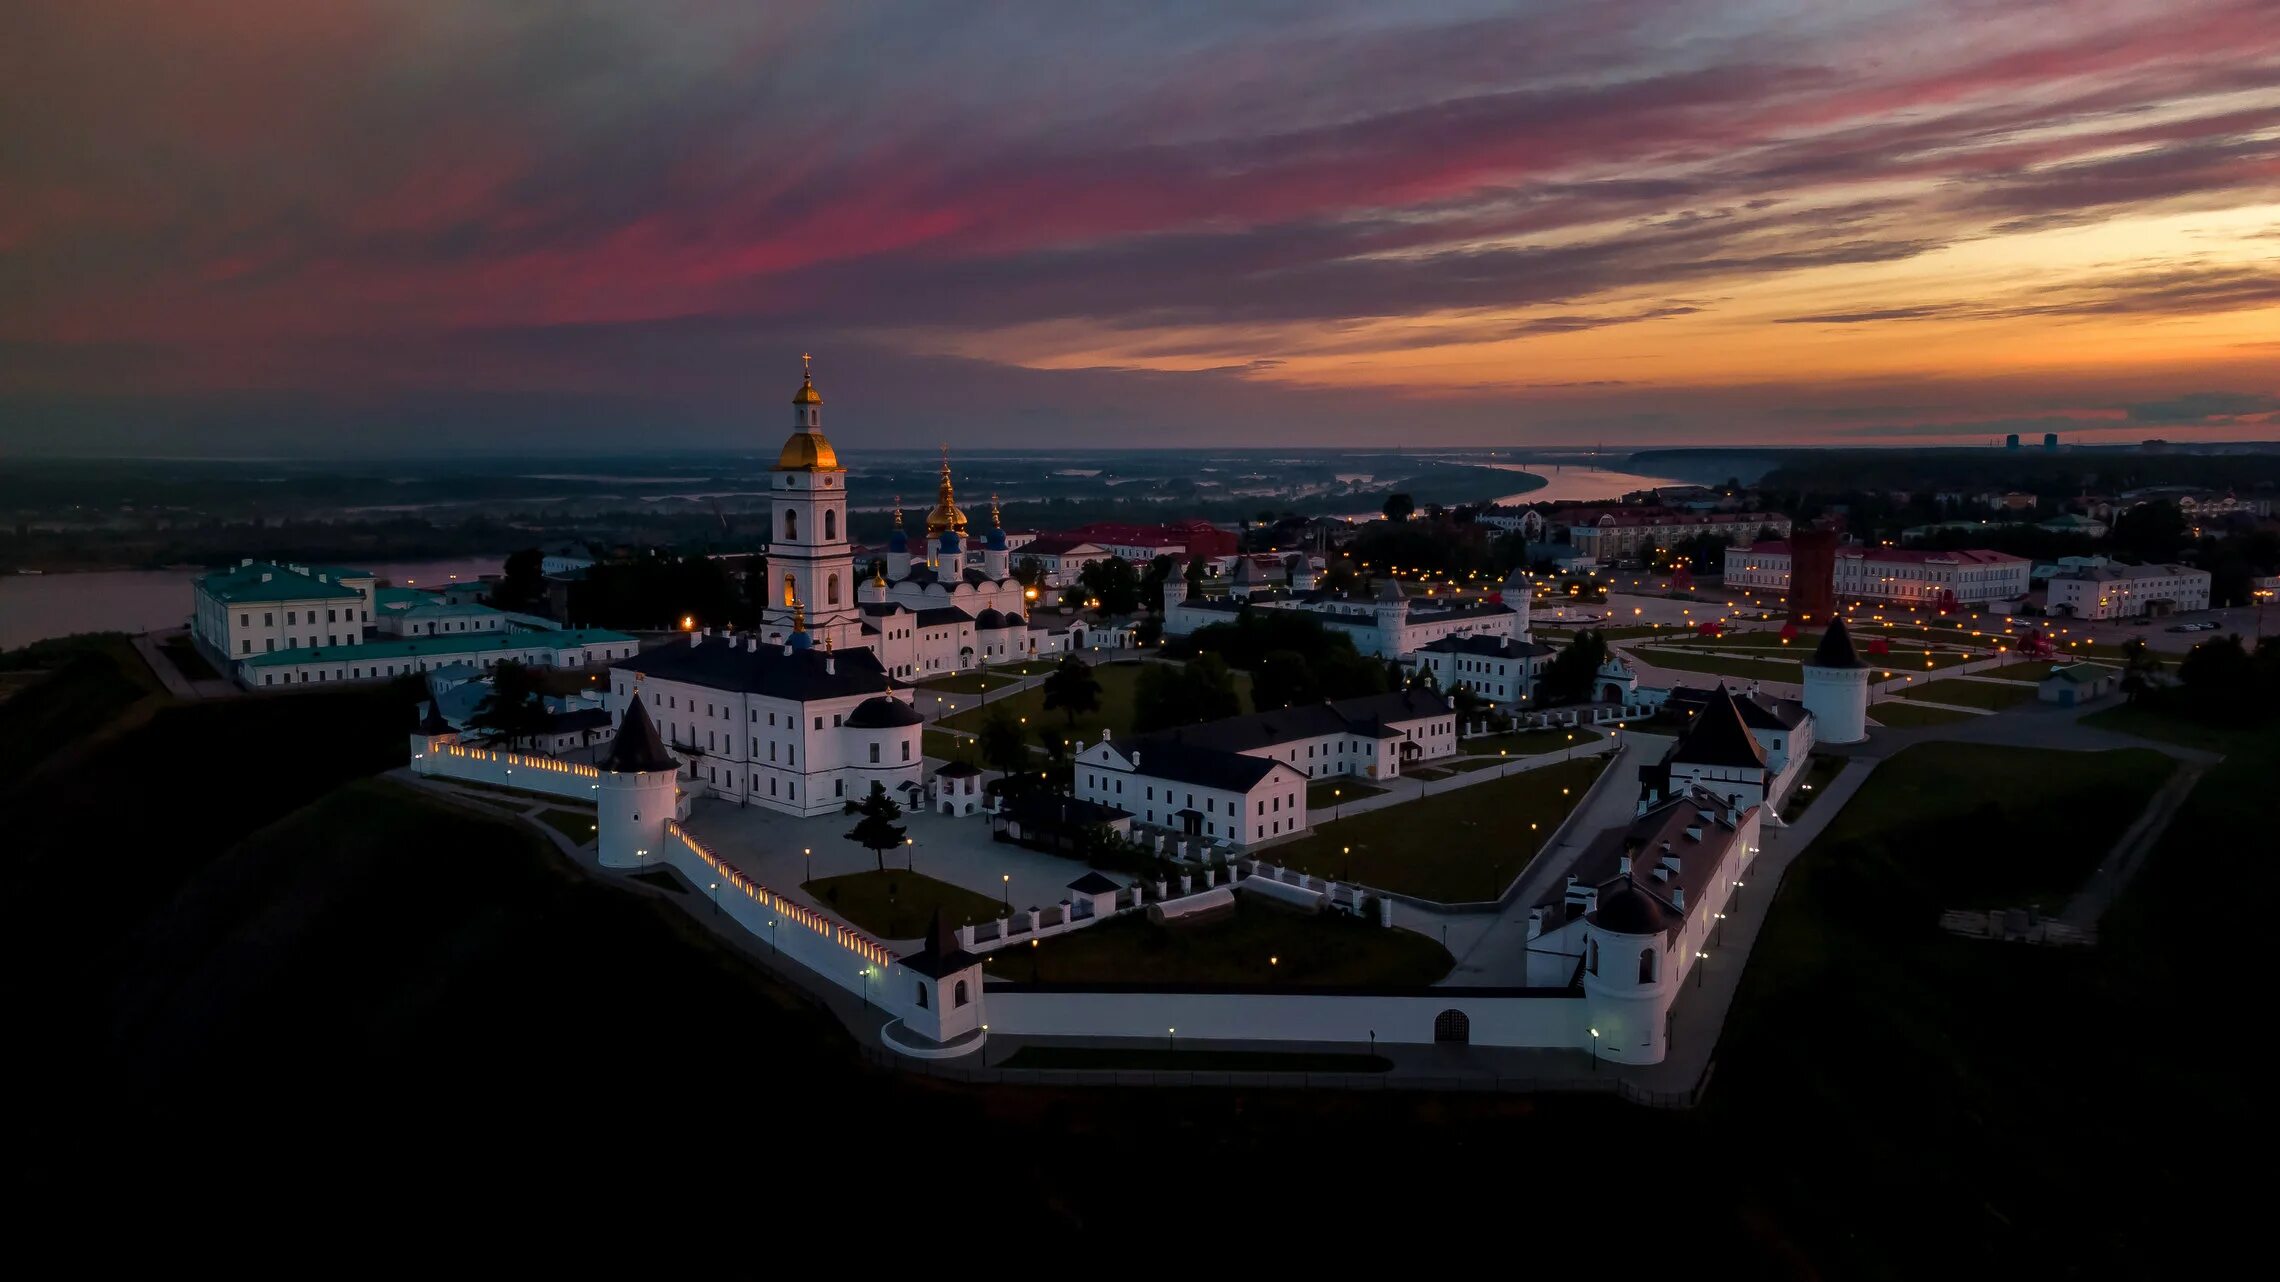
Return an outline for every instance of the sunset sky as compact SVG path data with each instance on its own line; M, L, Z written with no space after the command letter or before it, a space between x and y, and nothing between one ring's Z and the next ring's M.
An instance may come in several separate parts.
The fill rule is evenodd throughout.
M809 350L835 438L852 446L1428 445L1978 442L2010 430L2090 440L2280 439L2280 0L1822 0L1194 3L425 3L373 0L11 4L0 42L0 451L201 454L773 448Z

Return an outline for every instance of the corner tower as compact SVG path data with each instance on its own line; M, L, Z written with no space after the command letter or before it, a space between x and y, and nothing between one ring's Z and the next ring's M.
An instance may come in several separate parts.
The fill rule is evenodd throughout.
M1832 622L1812 655L1803 665L1802 704L1814 716L1814 737L1818 743L1843 744L1865 740L1869 668L1857 655L1841 616Z
M794 430L781 449L772 479L771 527L767 567L773 585L763 613L763 625L789 631L794 604L805 603L818 626L850 621L857 617L851 546L847 540L845 471L820 426L821 399L803 355L803 383L792 399L795 412Z
M662 859L666 822L676 816L679 761L664 746L638 692L628 704L610 748L599 765L601 773L597 791L598 863L609 868L639 868L653 859Z

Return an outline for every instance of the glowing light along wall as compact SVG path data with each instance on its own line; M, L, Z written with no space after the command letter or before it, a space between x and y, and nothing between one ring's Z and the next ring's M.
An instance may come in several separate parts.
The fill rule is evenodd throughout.
M435 737L418 744L411 763L414 773L496 784L539 793L593 799L602 773L593 766L498 750L466 747Z
M883 945L860 932L832 920L749 879L734 866L722 860L674 821L665 825L668 836L674 838L723 884L767 911L778 914L781 919L803 927L854 956L883 969L894 965L895 955ZM825 972L847 987L834 970Z

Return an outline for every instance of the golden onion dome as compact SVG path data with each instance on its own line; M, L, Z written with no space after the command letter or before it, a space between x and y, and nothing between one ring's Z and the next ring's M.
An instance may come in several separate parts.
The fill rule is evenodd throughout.
M776 470L836 471L841 470L835 451L830 443L820 432L796 431L788 438L779 454Z
M803 376L803 386L796 392L792 403L796 406L804 406L811 405L820 406L823 402L819 392L813 385L811 376Z
M937 502L928 512L925 524L926 533L932 537L953 530L963 535L968 529L968 517L956 504L950 466L946 450L940 473Z

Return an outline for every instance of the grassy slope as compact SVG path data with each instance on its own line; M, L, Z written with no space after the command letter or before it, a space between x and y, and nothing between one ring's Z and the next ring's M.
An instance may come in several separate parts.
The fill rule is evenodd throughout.
M1089 983L1151 981L1173 984L1253 984L1295 987L1344 986L1426 986L1445 976L1455 963L1445 947L1421 934L1336 915L1310 916L1240 898L1233 912L1205 921L1157 926L1138 913L1039 942L1035 947L1016 945L989 955L986 974L999 979Z
M938 908L952 927L996 920L1007 913L1001 901L919 873L891 866L884 871L874 870L808 881L802 887L835 912L863 930L885 941L923 938Z
M1593 757L1544 767L1335 820L1309 810L1315 827L1307 837L1262 851L1262 859L1327 878L1352 877L1366 885L1443 902L1475 902L1496 898L1553 834L1571 806L1578 804L1605 762ZM1395 781L1390 787L1414 791L1414 785Z
M1982 1274L2026 1265L2155 1273L2174 1242L2156 1227L2173 1210L2160 1193L2181 1160L2173 1087L2184 1064L2152 1030L2176 1021L2159 1007L2124 1000L2149 956L2138 941L2114 940L2095 952L2004 947L1943 936L1934 923L1941 904L2006 897L2002 889L2049 873L2019 852L2103 849L2153 782L2141 762L1927 744L1889 760L1786 878L1719 1045L1717 1081L1703 1116L1731 1144L1755 1154L1738 1164L1745 1196L1776 1206L1829 1276L1928 1277L1967 1259Z

